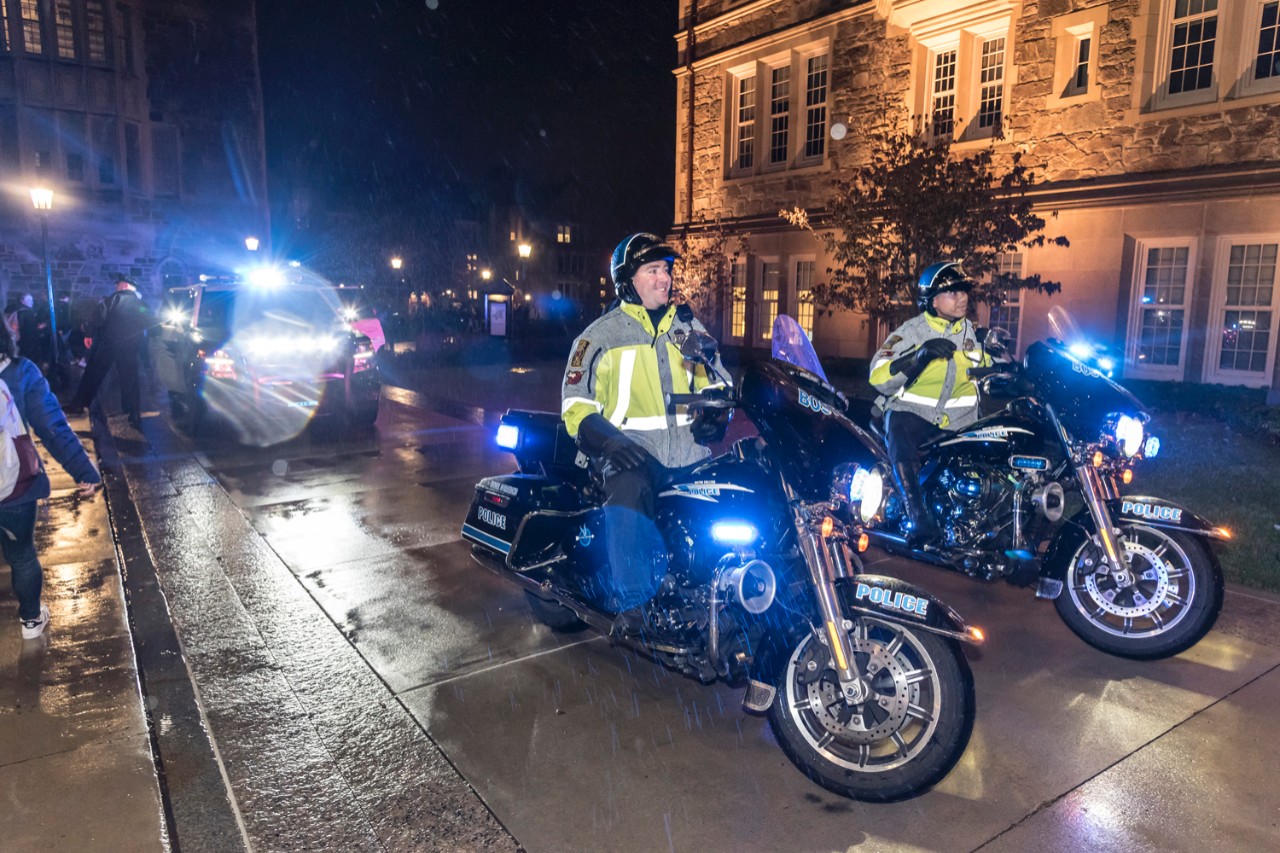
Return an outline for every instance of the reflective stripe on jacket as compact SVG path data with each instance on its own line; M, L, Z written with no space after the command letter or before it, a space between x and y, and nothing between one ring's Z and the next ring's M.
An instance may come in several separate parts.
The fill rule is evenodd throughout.
M883 409L912 412L945 429L960 429L978 418L977 389L967 374L970 367L989 366L992 362L978 343L973 325L966 319L950 321L929 313L923 313L906 321L888 337L872 361L869 381L883 396L877 402ZM893 361L916 350L922 343L933 338L945 338L957 346L951 360L933 360L909 386L903 374L890 374L890 367Z
M683 406L668 414L664 401L666 393L689 393L725 384L709 377L704 366L683 361L679 346L690 331L706 332L697 318L686 321L679 319L676 306L670 306L655 331L647 311L641 306L625 302L592 323L573 343L562 385L562 417L570 434L576 437L581 420L598 411L667 467L684 467L710 455L708 449L694 442L689 428L691 417ZM717 360L717 373L725 373Z

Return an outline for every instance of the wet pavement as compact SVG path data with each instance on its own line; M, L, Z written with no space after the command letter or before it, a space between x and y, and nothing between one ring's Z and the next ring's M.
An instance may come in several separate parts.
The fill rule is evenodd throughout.
M184 436L159 417L146 419L144 440L118 442L142 535L164 595L247 843L255 849L769 850L1253 850L1280 846L1280 808L1273 794L1280 728L1273 711L1280 688L1280 600L1232 587L1219 626L1192 650L1171 660L1143 663L1113 658L1085 646L1030 593L879 558L873 569L900 574L930 589L988 632L990 643L971 654L979 716L968 752L936 790L902 804L866 805L843 800L812 784L789 764L762 719L743 713L740 691L698 685L587 633L555 634L533 620L515 586L477 566L457 533L478 476L511 469L511 458L494 450L487 427L509 392L524 405L553 405L559 364L436 371L416 377L414 390L388 389L373 437L320 429L269 449L242 449L220 435Z
M51 623L40 640L21 639L8 565L0 561L0 751L0 849L62 851L167 850L161 798L139 686L120 576L104 497L83 500L76 494L74 483L41 448L54 490L38 516L36 544L44 569L45 585L42 598L52 613ZM84 418L73 419L91 449Z

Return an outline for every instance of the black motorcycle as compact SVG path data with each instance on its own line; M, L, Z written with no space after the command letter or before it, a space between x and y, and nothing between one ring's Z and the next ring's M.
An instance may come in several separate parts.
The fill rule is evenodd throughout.
M931 594L893 577L864 574L858 554L866 545L849 492L866 501L880 479L872 439L845 415L843 398L825 380L807 339L792 320L787 331L775 332L774 359L750 365L734 395L672 395L671 411L741 408L757 425L760 436L739 440L729 451L660 483L655 522L669 551L659 593L647 608L644 633L618 632L612 614L599 609L598 572L606 564L600 481L554 413L508 411L498 430L498 444L515 455L519 472L480 480L462 531L479 563L521 582L535 616L553 629L568 630L590 625L678 672L703 682L746 683L745 709L767 714L778 741L794 764L817 784L847 797L877 801L900 799L922 792L946 775L966 748L975 715L972 676L958 641L980 643L983 635ZM681 348L688 361L713 365L714 340L691 334Z
M1123 494L1141 460L1157 455L1160 441L1145 430L1150 416L1134 395L1108 377L1114 364L1080 336L1068 314L1055 307L1049 319L1059 337L1031 344L1023 359L972 370L987 415L965 429L942 435L925 445L919 480L922 499L941 531L941 540L914 550L907 544L904 503L895 491L876 513L863 515L873 542L886 550L986 580L1000 579L1035 588L1037 598L1052 599L1061 618L1083 641L1114 655L1143 659L1171 656L1194 645L1215 623L1223 598L1223 573L1209 542L1230 539L1230 532L1159 496ZM864 403L850 413L860 426L882 438L874 410ZM999 360L1009 337L992 329L982 346Z

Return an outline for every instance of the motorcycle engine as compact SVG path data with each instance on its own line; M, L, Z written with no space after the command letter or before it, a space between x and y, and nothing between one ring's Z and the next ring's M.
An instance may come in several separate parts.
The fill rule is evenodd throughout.
M1002 505L1011 498L1012 486L1002 472L988 465L974 462L956 461L938 471L926 486L926 497L937 518L947 545L952 547L979 548L985 540L997 535L1003 526L999 522Z

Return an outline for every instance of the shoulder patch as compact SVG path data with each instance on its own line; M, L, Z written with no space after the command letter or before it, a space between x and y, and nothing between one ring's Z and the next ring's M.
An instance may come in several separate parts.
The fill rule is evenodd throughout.
M583 377L584 373L581 371L571 371L566 374L565 381L567 385L575 385L579 384Z
M572 368L579 368L583 366L583 360L588 349L589 349L590 343L586 338L580 339L573 353L569 366Z

